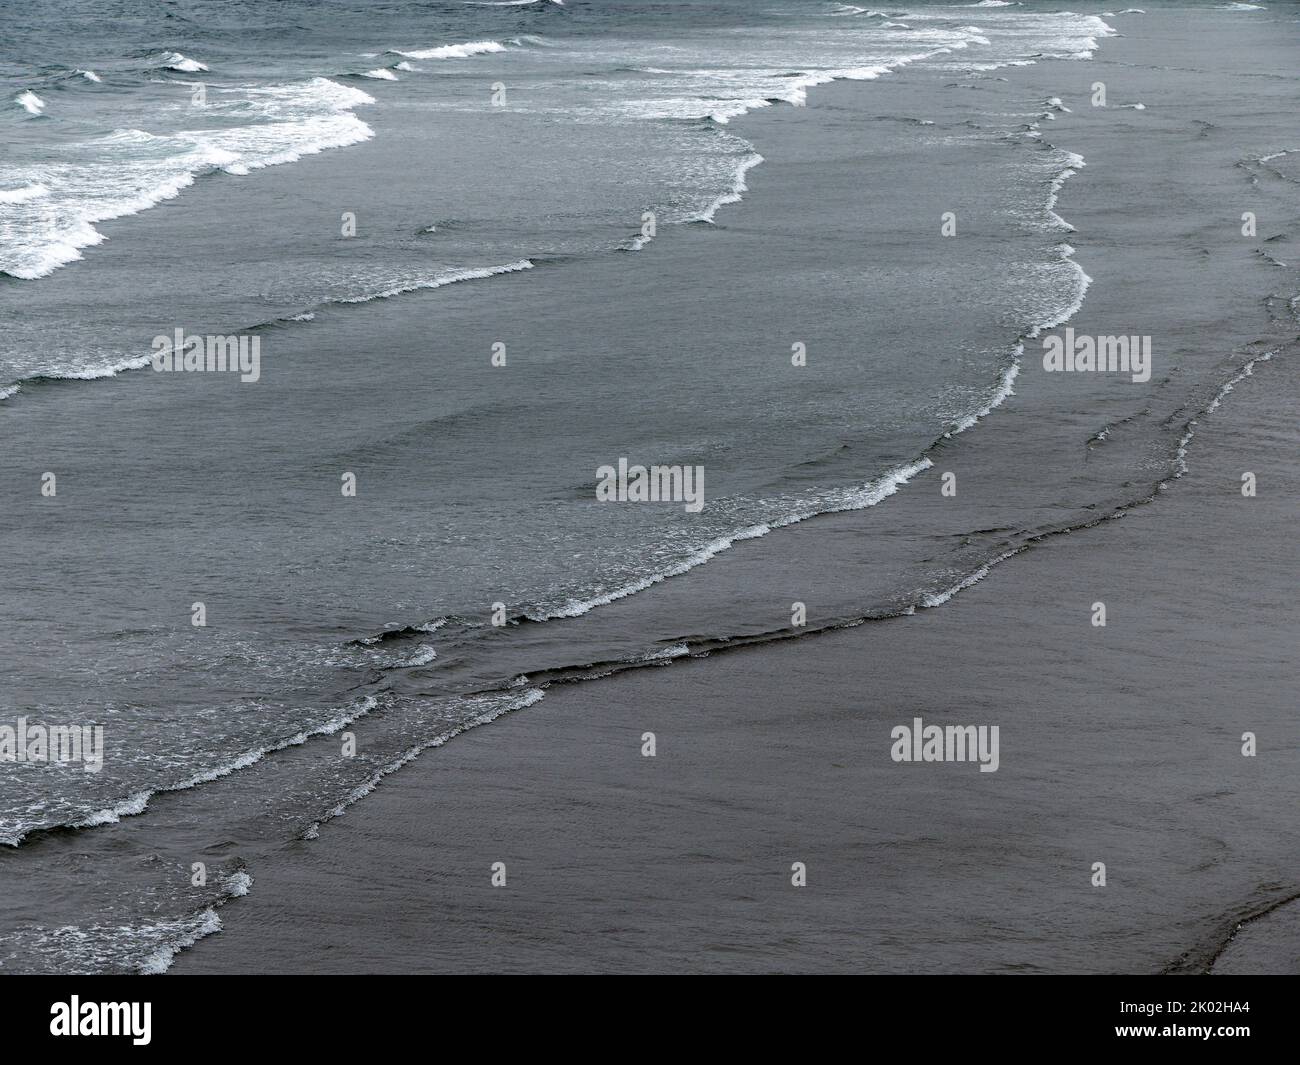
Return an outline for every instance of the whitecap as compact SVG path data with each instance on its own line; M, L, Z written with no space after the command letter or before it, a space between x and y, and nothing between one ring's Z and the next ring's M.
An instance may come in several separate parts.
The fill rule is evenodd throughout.
M33 92L29 90L22 93L15 98L15 102L21 106L31 114L36 115L42 115L45 106L45 102Z
M507 51L506 46L497 41L487 40L415 50L390 50L395 54L414 59L443 59L466 58L478 55Z
M162 64L168 69L191 73L208 71L209 67L203 63L185 56L177 52L170 52L163 55Z

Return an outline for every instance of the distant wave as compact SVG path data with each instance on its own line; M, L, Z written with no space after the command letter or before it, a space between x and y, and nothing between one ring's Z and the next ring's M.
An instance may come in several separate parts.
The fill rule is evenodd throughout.
M0 402L20 392L23 385L33 385L51 381L83 381L96 380L114 377L121 373L144 368L150 365L151 356L142 355L106 359L80 367L63 370L55 370L33 373L0 389Z
M841 80L874 80L915 62L967 46L973 38L951 39L945 47L902 56L870 66L833 68L812 73L793 72L770 89L776 94L768 97L751 97L707 104L709 111L699 117L720 125L728 125L731 120L754 110L780 103L802 106L806 104L808 91L813 88ZM746 178L748 171L764 161L763 156L752 149L738 164L732 187L716 197L702 209L679 220L686 223L714 223L718 209L741 201L748 188ZM708 79L714 72L702 70L672 71L660 68L639 68L642 72L687 74ZM637 235L622 246L623 250L639 251L651 242L651 237ZM716 77L727 78L730 72L718 71Z
M330 149L359 143L373 136L373 130L351 110L375 100L362 90L319 77L302 82L242 89L243 102L262 121L242 124L156 135L137 129L124 129L83 142L84 157L90 160L54 177L38 164L30 169L37 177L27 188L45 188L37 203L25 208L26 201L0 192L0 221L7 238L0 250L0 271L21 280L36 280L82 257L82 250L106 239L95 224L138 213L175 197L204 173L219 171L234 175L289 162Z
M487 40L460 44L439 46L425 49L409 50L390 49L391 53L414 59L443 59L466 58L478 55L507 51L506 46L498 41Z
M806 105L810 89L838 81L873 81L916 63L978 45L987 45L991 43L976 27L967 26L952 30L917 31L913 34L920 43L938 46L869 64L850 66L830 66L812 71L794 69L784 73L767 72L763 88L763 94L711 103L700 99L709 108L699 116L723 125L753 110L764 108L776 103L787 103L798 107ZM700 78L716 78L724 85L732 80L733 72L726 70L679 70L672 73L693 75ZM1107 27L1099 20L1095 20L1103 32ZM1096 40L1090 39L1090 46L1096 48Z
M169 52L162 57L161 64L167 69L191 73L208 71L210 69L206 64L187 57L178 52Z
M531 260L520 260L499 266L458 270L405 280L372 292L323 300L317 308L333 304L357 304L386 299L409 292L435 289L459 282L484 279L497 275L531 269L536 265ZM114 357L68 369L49 369L34 373L0 388L0 403L21 392L22 386L53 382L97 380L114 377L122 373L147 368L151 365L152 353ZM315 311L304 311L275 321L292 322L310 322L316 319Z
M501 266L470 269L435 275L431 277L412 279L378 291L354 296L336 298L325 302L340 304L353 304L385 299L398 295L419 290L434 289L462 281L483 279L500 274L514 272L533 268L534 264L531 260L520 260Z

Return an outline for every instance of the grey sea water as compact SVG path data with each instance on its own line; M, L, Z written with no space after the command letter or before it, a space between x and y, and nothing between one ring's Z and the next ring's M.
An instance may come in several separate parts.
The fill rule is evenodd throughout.
M0 857L7 883L0 955L7 970L160 970L178 948L217 927L213 905L247 890L255 852L313 832L421 749L539 698L539 678L595 673L782 626L739 601L694 616L603 619L602 610L815 515L885 505L954 433L973 432L1013 389L1025 341L1076 313L1090 283L1056 199L1088 160L1049 136L1064 103L1014 93L1014 72L1045 59L1087 64L1115 31L1116 17L1033 4L869 8L822 2L178 5L159 21L149 5L6 7L4 155L0 162L0 420L6 593L0 606L0 718L103 725L108 746L102 772L30 763L0 764ZM1005 545L881 541L873 582L823 598L831 620L940 603ZM704 466L706 508L597 503L596 469L620 460ZM257 336L261 378L153 372L150 341L175 330ZM1295 180L1290 144L1249 142L1232 159L1284 184ZM809 93L847 79L880 103L807 114ZM785 155L767 158L746 124L763 122ZM932 89L968 86L963 103L935 108ZM939 243L942 212L954 211L963 239ZM339 758L339 732L356 727L357 757ZM1250 12L1199 13L1211 31ZM206 885L190 882L196 860L212 867Z

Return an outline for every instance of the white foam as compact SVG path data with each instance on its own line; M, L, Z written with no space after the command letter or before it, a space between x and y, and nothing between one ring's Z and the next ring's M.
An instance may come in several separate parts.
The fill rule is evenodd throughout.
M203 63L185 56L177 52L168 52L163 58L162 62L166 68L178 71L191 73L208 71L209 67Z
M137 969L140 975L161 975L169 969L177 954L193 945L203 938L221 931L224 925L215 909L232 899L247 896L253 884L253 878L245 871L240 870L222 879L220 896L215 905L208 907L189 918L131 931L137 935L141 932L171 934L169 938L141 962Z
M7 237L0 249L0 269L20 279L34 280L82 257L82 250L105 240L95 224L135 214L177 196L203 173L218 170L237 176L371 138L374 131L350 110L375 100L360 89L319 77L304 82L217 91L218 101L233 98L246 123L157 135L136 129L122 129L83 143L83 157L91 161L46 172L26 188L44 187L38 203L24 211L22 202L0 195L0 221ZM247 123L249 110L264 121Z
M429 664L436 660L437 656L436 649L430 645L422 645L408 659L400 664L402 668L410 668L417 667Z
M949 431L944 434L944 438L949 438L973 427L981 420L1015 394L1012 386L1019 373L1021 356L1023 356L1023 342L1016 346L1011 364L1005 369L1000 377L998 385L989 401L980 409L964 417Z
M435 289L446 285L468 280L484 279L495 275L529 269L535 264L528 260L520 260L503 266L464 270L403 282L376 292L350 297L339 298L332 302L343 304L363 303L368 301L390 298L397 295L419 290Z
M377 68L364 73L360 76L373 79L395 81L399 80L397 76L392 70L385 68Z
M691 217L686 221L702 222L714 224L717 211L724 206L742 201L744 191L748 191L746 176L749 170L763 162L765 158L756 151L747 156L738 164L736 173L731 190L719 196L707 207L697 215Z
M580 616L596 608L637 593L704 564L736 543L766 535L774 529L784 527L821 514L868 508L894 494L916 474L932 466L931 460L923 458L906 465L897 467L874 481L830 492L809 504L799 506L779 519L751 526L708 543L682 562L663 571L637 580L614 590L581 600L570 600L556 610L537 616L528 615L532 620L539 621Z
M1035 339L1044 331L1057 327L1072 318L1081 308L1091 283L1092 279L1072 257L1076 251L1071 245L1062 243L1058 250L1062 259L1072 267L1076 274L1076 296L1062 311L1034 327L1027 336Z
M216 780L256 764L268 755L290 747L302 745L314 736L333 734L372 711L379 703L374 696L366 696L338 713L334 718L301 731L287 738L244 753L215 767L201 771L178 783L138 791L111 805L96 811L70 825L74 828L89 828L118 823L124 817L142 814L147 807L149 800L156 794L191 789ZM13 834L0 836L0 843L16 847L35 826Z
M36 115L42 114L45 106L45 102L33 92L29 90L22 93L15 98L15 102L21 106L31 114Z
M466 58L478 55L506 51L506 46L497 41L488 40L416 50L391 50L396 54L415 59L443 59Z
M323 111L334 112L349 111L359 106L375 103L375 98L356 86L346 85L321 76L304 81L272 84L233 91L247 95L249 105L264 117L276 120L297 117L303 112L316 115Z
M50 192L49 187L42 183L35 182L16 189L0 189L0 204L17 204L48 196Z
M1063 151L1067 167L1056 175L1051 183L1046 208L1049 215L1059 227L1071 232L1075 232L1076 228L1055 212L1060 191L1066 181L1086 165L1084 158L1075 152Z
M224 879L223 884L226 894L230 897L242 897L248 895L253 883L253 878L245 871L237 871Z
M151 364L151 356L140 355L102 361L70 367L56 366L47 368L39 374L44 377L67 380L81 380L86 381L110 378L127 371L142 369Z
M943 605L960 592L969 588L980 581L989 574L993 566L1017 554L1023 548L1018 548L1004 553L996 558L980 566L973 572L951 587L923 597L921 604L922 608L931 608Z
M137 970L140 975L160 975L166 972L179 952L192 946L204 937L221 931L223 926L219 916L214 908L209 907L199 913L196 917L185 923L174 922L175 935L167 944L158 948L140 963ZM165 925L156 927L152 930L166 929Z
M640 657L639 662L667 662L685 656L689 654L689 647L684 641L666 648L645 654Z

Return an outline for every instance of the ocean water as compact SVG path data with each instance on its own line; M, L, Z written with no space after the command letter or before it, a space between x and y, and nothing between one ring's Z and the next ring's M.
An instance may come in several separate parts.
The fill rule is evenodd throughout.
M312 833L420 751L542 698L538 679L595 673L686 653L687 645L780 626L737 610L724 631L603 621L601 612L794 522L882 504L931 464L935 443L976 429L1012 392L1026 342L1077 312L1090 284L1057 197L1088 161L1045 136L1064 104L975 94L957 115L898 107L907 79L995 86L1019 66L1051 58L1087 63L1114 31L1113 18L1030 3L870 8L835 3L692 0L666 4L539 0L533 3L201 4L5 6L0 178L0 422L7 590L0 611L0 717L105 726L104 771L0 764L0 858L8 884L0 951L5 969L160 971L177 949L220 927L215 906L250 889L250 854ZM941 604L985 559L931 565L937 549L889 557L876 586L845 591L843 617ZM620 460L705 467L705 508L597 503L597 468ZM191 333L259 337L261 378L153 372L151 341L178 328ZM879 83L881 110L804 117L810 94L836 80ZM815 197L798 192L798 156L766 160L745 124L762 119L819 166ZM167 797L221 783L220 797L168 819ZM942 211L954 210L968 238L935 251ZM157 834L114 835L144 811L159 818ZM745 228L763 204L784 238ZM339 758L340 734L361 734L357 757ZM212 866L206 885L190 882L192 861ZM43 473L57 474L57 496L40 494ZM1295 155L1254 157L1277 172Z

